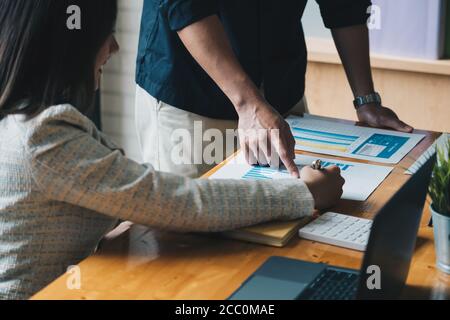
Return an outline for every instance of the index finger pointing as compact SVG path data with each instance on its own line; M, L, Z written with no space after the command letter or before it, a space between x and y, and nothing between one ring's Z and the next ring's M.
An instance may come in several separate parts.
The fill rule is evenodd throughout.
M287 169L290 174L294 177L298 179L300 176L299 170L294 161L290 156L283 155L280 155L280 158L283 163Z

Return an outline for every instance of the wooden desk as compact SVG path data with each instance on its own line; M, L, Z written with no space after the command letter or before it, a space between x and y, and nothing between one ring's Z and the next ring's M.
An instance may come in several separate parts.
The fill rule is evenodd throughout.
M66 285L68 275L64 275L33 297L33 299L225 299L231 294L269 257L275 255L301 259L316 262L323 262L343 267L359 268L362 261L362 253L329 245L303 240L295 237L286 248L274 248L226 239L211 235L177 234L155 231L145 227L135 225L114 239L105 242L97 253L79 264L81 272L81 290L69 290ZM432 228L426 227L431 213L426 209L419 233L416 249L408 280L408 287L405 291L405 298L450 298L450 278L436 270ZM366 202L343 201L333 210L357 216L372 217L405 182L409 177L403 173L431 144L439 135L429 132L426 139L418 146L398 165L387 179Z

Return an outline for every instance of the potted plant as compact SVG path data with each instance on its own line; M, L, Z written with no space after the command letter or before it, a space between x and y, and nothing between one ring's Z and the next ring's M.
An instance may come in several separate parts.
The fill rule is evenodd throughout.
M434 169L429 191L432 201L431 208L434 230L435 245L437 264L438 269L450 275L450 159L450 142L447 135L444 144L441 146L436 147L437 151L437 163Z

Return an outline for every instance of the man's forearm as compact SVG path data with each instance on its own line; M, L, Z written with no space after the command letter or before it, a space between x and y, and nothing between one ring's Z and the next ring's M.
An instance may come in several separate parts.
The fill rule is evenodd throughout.
M354 96L358 96L370 94L374 91L374 87L371 70L370 62L369 41L368 30L366 25L360 25L332 30L333 37L347 75Z
M215 82L231 101L239 114L242 108L246 108L250 105L255 105L258 103L254 103L262 98L258 89L244 70L238 61L233 51L221 22L217 16L210 16L183 29L178 32L180 38L187 49L194 58Z
M375 91L372 76L370 61L370 51L368 30L366 25L336 29L332 30L333 37L345 69L352 90L355 97L368 95ZM376 103L370 103L357 108L358 119L362 122L374 127L386 127L405 132L412 132L413 128L399 119L395 112L390 109Z
M288 124L274 108L266 102L260 91L242 67L233 51L222 24L217 16L210 16L186 27L177 33L189 52L220 88L231 101L239 115L239 139L247 161L251 164L270 164L279 165L280 160L294 177L299 178L299 171L293 160L295 156L294 150L295 142Z

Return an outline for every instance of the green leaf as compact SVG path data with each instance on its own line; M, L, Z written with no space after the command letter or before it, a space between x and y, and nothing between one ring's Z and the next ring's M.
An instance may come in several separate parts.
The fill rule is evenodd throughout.
M429 188L429 193L432 199L433 204L432 205L434 210L442 214L450 217L450 141L446 135L447 139L446 144L442 147L436 149L437 155L437 162L434 168L433 173L432 179Z

